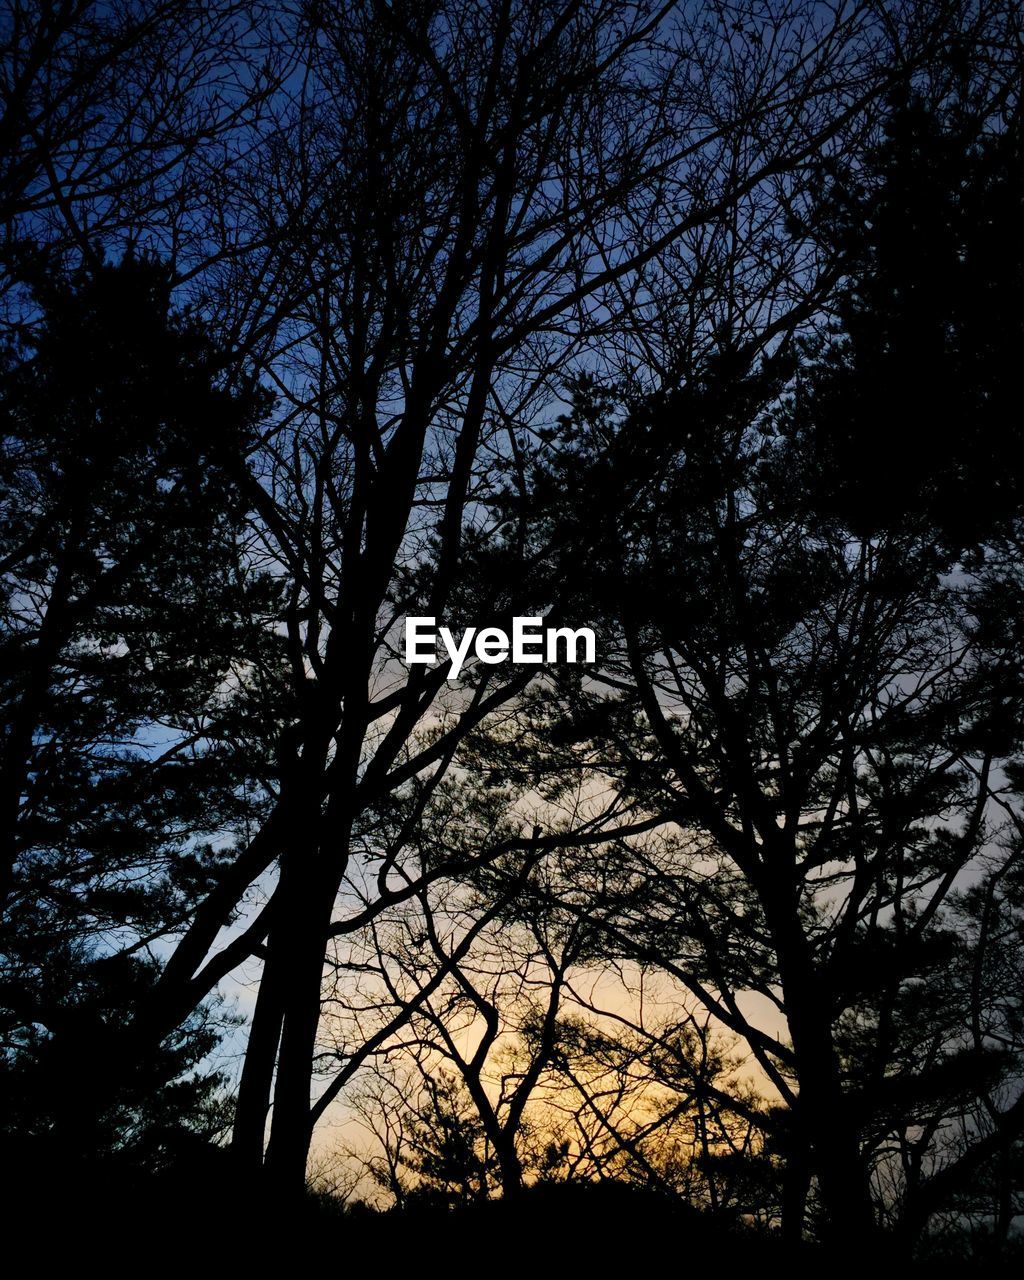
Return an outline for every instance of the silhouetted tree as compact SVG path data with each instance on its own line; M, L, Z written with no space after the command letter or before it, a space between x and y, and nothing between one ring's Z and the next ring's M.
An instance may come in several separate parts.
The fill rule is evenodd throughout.
M129 259L66 280L53 276L37 284L38 315L21 348L8 351L0 391L3 430L0 635L4 732L0 768L4 1044L7 1087L20 1095L11 1122L28 1133L61 1120L61 1143L101 1150L115 1139L96 1135L92 1124L131 1125L116 1109L159 1110L160 1089L175 1091L186 1116L185 1091L169 1082L197 1064L217 1041L210 1014L197 1011L138 1061L127 1049L121 1062L107 1045L150 997L160 971L152 949L177 931L224 864L223 832L259 818L266 763L246 756L273 720L273 638L264 625L276 608L276 587L248 569L239 536L243 512L237 478L268 400L259 390L229 393L216 385L217 354L199 326L171 309L172 276L156 261Z
M493 1153L489 1160L483 1124L465 1087L456 1076L442 1070L425 1077L421 1091L422 1102L414 1111L414 1118L401 1159L416 1179L413 1195L418 1202L440 1203L447 1207L479 1201L487 1196Z
M983 968L989 944L964 919L960 886L991 875L1012 881L1013 844L1000 854L996 841L1019 821L1011 763L1020 746L1020 638L994 634L987 613L993 572L1006 584L1019 517L1001 321L990 335L972 289L999 291L1011 336L1018 324L1019 245L1006 241L1006 278L995 271L996 252L943 300L930 284L926 332L914 282L939 280L950 257L972 259L977 209L1019 207L1012 129L987 119L973 150L912 110L897 115L860 217L868 230L846 262L852 281L837 310L850 326L821 364L796 368L784 348L755 363L727 340L699 377L632 402L585 379L558 441L562 460L537 480L541 536L559 540L608 642L594 687L574 689L563 725L540 716L535 728L542 769L546 738L573 744L582 765L682 828L679 855L662 866L627 865L605 927L612 945L663 964L724 1024L740 1034L792 1113L785 1144L790 1163L813 1173L824 1233L848 1244L869 1238L875 1221L868 1170L893 1129L908 1131L930 1113L916 1156L923 1185L907 1195L910 1231L979 1164L1016 1138L1023 1123L1017 1033L964 1034L974 1018L997 1024L1013 984L974 980L972 997L955 976ZM988 1124L962 1136L964 1152L940 1171L942 1119L967 1096L988 1099ZM928 368L944 396L936 456L921 450L931 421L907 415ZM736 997L754 990L774 1005L789 1034L779 1041L745 1014ZM959 241L930 200L936 184L970 212ZM915 237L915 210L928 210L943 228L905 257L892 247ZM872 406L895 385L896 419L872 417ZM983 218L987 252L1013 219ZM592 518L611 506L619 513L614 526ZM951 514L953 488L969 501ZM938 368L951 343L961 355ZM895 482L875 481L892 464Z
M164 971L163 997L151 1006L153 1033L257 950L266 952L242 1082L236 1138L239 1155L260 1163L273 1093L272 1131L265 1157L289 1186L299 1186L316 1111L310 1097L327 945L353 905L341 891L373 811L414 778L443 778L461 739L526 685L531 672L473 665L458 690L446 687L446 666L400 670L395 634L406 613L446 616L451 626L504 616L537 595L514 538L496 537L495 476L520 473L537 444L534 426L570 359L596 358L637 327L634 297L656 283L674 246L679 287L704 258L686 246L714 239L721 212L801 179L805 162L840 134L857 139L873 125L865 106L935 38L934 18L886 26L861 6L847 23L782 3L759 32L737 31L722 16L700 21L680 7L536 2L498 6L461 2L431 6L318 6L310 15L306 70L274 141L254 153L250 179L270 250L223 264L224 324L282 392L280 431L268 439L250 489L267 555L289 587L285 623L299 715L283 744L278 805L195 916ZM785 242L756 217L734 253L761 254L763 271L780 304L764 326L744 307L752 342L768 342L817 293L824 272L772 256ZM265 909L217 951L213 945L243 895L275 866L280 876ZM414 734L433 718L443 729L422 747ZM388 849L379 880L382 911L393 861ZM729 256L714 252L715 279L726 286ZM705 335L715 327L711 308L696 321ZM542 605L558 617L561 592Z
M1024 291L1024 256L1017 231L1024 211L1024 125L1019 94L1009 87L993 103L975 104L966 88L936 108L911 94L893 101L884 142L867 157L867 166L852 171L837 161L824 168L822 196L802 231L840 249L847 281L834 302L831 332L807 344L807 358L781 427L800 442L792 457L810 494L857 533L867 536L898 524L923 520L952 553L1006 532L1019 517L1022 501L1020 458L1024 453L1013 368L1024 338L1020 301Z

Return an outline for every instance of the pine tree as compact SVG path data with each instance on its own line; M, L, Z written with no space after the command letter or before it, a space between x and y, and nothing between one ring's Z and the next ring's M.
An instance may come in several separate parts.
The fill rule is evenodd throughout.
M5 726L0 764L3 905L1 974L4 1122L22 1136L60 1131L60 1141L94 1153L143 1142L142 1131L166 1120L171 1095L181 1124L206 1114L215 1080L187 1079L218 1039L210 1005L198 1011L161 1044L114 1071L116 1035L128 1012L143 1006L160 971L159 950L218 874L233 832L258 813L268 766L246 760L246 745L274 731L273 697L275 585L247 560L239 534L245 509L238 480L269 400L255 385L229 391L218 371L224 361L195 320L172 309L173 276L157 261L130 258L69 279L52 276L35 281L35 314L4 358L0 394L4 447L0 473L0 706Z

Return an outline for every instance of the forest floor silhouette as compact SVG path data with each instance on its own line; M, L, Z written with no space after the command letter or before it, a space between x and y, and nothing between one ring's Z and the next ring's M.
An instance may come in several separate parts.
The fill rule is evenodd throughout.
M382 1211L311 1192L291 1202L277 1194L268 1180L243 1175L227 1150L196 1147L156 1173L107 1159L59 1164L53 1151L39 1146L8 1153L3 1162L9 1175L7 1259L39 1259L68 1266L117 1258L141 1270L179 1274L183 1266L215 1269L270 1265L271 1250L291 1270L298 1265L350 1265L364 1258L397 1269L428 1265L484 1268L489 1274L561 1275L569 1271L606 1277L619 1268L663 1270L666 1260L682 1275L751 1272L768 1264L793 1275L817 1275L853 1259L811 1242L795 1247L730 1215L699 1210L674 1197L618 1183L554 1183L528 1187L518 1196L451 1208L428 1203ZM933 1249L927 1260L899 1265L882 1237L877 1243L878 1259L903 1274L1017 1275L1022 1254L993 1258Z

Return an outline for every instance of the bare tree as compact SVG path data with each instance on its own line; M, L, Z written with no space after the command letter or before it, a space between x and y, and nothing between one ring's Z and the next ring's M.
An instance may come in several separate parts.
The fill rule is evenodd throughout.
M294 54L285 12L269 5L245 5L226 0L200 6L180 0L107 5L91 0L55 3L44 0L17 0L5 7L0 52L0 155L0 216L4 286L33 271L40 256L94 264L108 251L145 247L192 269L218 251L210 201L212 183L226 190L232 170L266 124L268 103L281 86Z
M632 309L628 294L661 254L756 190L800 169L844 130L864 128L864 110L895 73L879 56L888 37L866 7L829 21L784 6L770 18L772 57L739 56L735 32L712 21L692 25L672 8L540 3L520 6L350 7L344 24L322 7L287 144L267 149L258 189L280 192L281 224L299 227L295 253L232 292L248 310L238 340L282 351L265 364L282 397L282 426L268 445L252 491L269 555L294 584L286 624L303 709L283 748L276 810L187 934L167 970L167 991L199 993L266 936L269 948L246 1072L260 1081L251 1133L259 1132L276 1060L272 1161L293 1184L300 1174L309 1133L310 1067L317 1029L324 948L359 815L429 768L440 779L463 735L523 687L523 675L474 670L458 702L446 697L445 666L402 675L395 664L394 631L403 614L415 612L469 622L502 616L530 600L529 565L517 558L515 533L495 543L489 510L496 480L521 466L542 407L566 362L599 352ZM278 860L281 882L263 913L196 973L238 894ZM760 332L764 342L807 302L806 289L791 307L781 300ZM444 727L425 750L407 752L410 734L429 715ZM738 141L771 117L771 143L742 150ZM557 617L557 595L538 606Z

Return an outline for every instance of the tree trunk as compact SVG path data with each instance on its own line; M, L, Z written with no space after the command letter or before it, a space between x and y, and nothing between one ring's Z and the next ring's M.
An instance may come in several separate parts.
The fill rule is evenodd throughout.
M268 946L268 952L260 983L246 1050L236 1106L232 1138L232 1150L247 1169L259 1169L263 1164L266 1129L276 1059L280 1042L284 1015L282 994L276 971L278 967L272 933Z
M798 1246L803 1240L807 1198L810 1187L811 1173L806 1150L802 1147L790 1150L786 1156L782 1182L782 1213L781 1232L784 1242L791 1247Z
M818 1174L820 1197L825 1210L824 1235L825 1241L842 1250L847 1257L867 1252L871 1249L876 1230L873 1205L870 1197L866 1168L861 1158L857 1136L831 1106L818 1110L815 1162Z
M499 1140L495 1144L495 1152L498 1162L503 1198L507 1200L514 1198L523 1191L523 1174L522 1165L517 1153L514 1136L502 1129Z
M306 1166L312 1131L311 1100L312 1072L320 1014L325 950L344 857L332 856L319 847L307 866L293 869L288 878L289 894L282 904L282 921L274 952L279 966L283 1017L275 1085L272 1123L266 1165L278 1189L289 1196L300 1194L305 1185ZM347 832L340 842L347 850Z
M825 1215L823 1233L827 1242L847 1256L868 1250L876 1231L866 1165L862 1158L856 1128L849 1115L832 1034L832 1000L828 982L822 979L820 960L812 954L797 915L776 900L765 906L776 911L774 934L799 1087L797 1128L808 1137L812 1172L817 1176L819 1195Z

